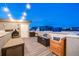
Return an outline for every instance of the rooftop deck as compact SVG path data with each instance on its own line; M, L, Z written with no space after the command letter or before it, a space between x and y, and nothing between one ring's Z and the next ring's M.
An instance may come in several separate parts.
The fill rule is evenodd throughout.
M46 47L37 42L37 38L35 37L32 37L28 38L23 38L23 39L25 43L25 53L24 51L25 55L26 56L53 56L53 55L48 49L48 47Z

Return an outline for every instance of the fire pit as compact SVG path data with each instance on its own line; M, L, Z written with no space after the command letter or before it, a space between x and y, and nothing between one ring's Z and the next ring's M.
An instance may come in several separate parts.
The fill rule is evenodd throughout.
M19 36L19 32L15 29L12 33L12 38L18 38Z

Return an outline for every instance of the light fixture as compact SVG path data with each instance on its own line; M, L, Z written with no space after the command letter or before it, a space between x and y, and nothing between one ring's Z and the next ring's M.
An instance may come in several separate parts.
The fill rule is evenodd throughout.
M11 17L8 18L12 21L13 21L15 20Z
M26 4L26 8L29 9L31 9L31 5L30 4Z
M14 20L9 12L8 16L11 21L15 21Z
M9 12L8 17L11 17L11 14Z
M25 12L24 11L20 20L21 21L25 20L25 16L27 16L27 13Z
M14 21L14 20L9 12L9 9L7 7L3 7L3 11L7 13L8 18L12 21Z
M8 15L9 19L13 19L10 13Z
M24 21L25 18L23 17L18 21L22 21L20 22Z
M9 12L9 9L7 7L3 7L3 11L5 12Z
M15 21L9 11L9 9L6 4L4 8L3 6L3 11L7 14L8 18L12 21ZM28 13L24 12L23 11L22 16L20 20L21 21L25 20L25 19L27 15L27 14ZM26 7L28 10L31 9L31 5L28 3L27 2Z
M22 16L22 20L26 19L24 18L26 17Z
M27 16L27 13L25 12L23 12L23 16Z
M22 19L20 20L18 20L22 22L24 20Z

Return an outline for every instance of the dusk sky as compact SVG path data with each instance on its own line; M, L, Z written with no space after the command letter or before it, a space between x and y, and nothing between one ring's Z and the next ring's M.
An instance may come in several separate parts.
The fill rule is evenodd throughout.
M25 12L27 13L26 20L31 20L32 22L30 25L30 27L34 26L38 26L47 25L58 27L73 27L71 26L75 27L73 26L78 27L79 27L79 4L75 3L71 4L70 2L70 4L66 3L61 4L63 3L49 3L51 4L47 3L32 3L31 5L31 9L29 10L26 9L26 3L15 3L17 4L13 3L8 4L10 3L6 4L10 11L12 15L12 16L14 19L18 19L19 20L21 18L22 14L22 12L26 11ZM5 7L5 4L1 4L0 2L0 18L8 18L8 16L3 12L2 8Z

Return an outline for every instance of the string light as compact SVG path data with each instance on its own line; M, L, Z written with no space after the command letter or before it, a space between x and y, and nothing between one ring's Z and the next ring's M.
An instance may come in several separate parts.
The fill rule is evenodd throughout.
M15 21L14 20L11 15L12 14L8 13L8 16L11 21Z
M7 7L3 7L3 11L7 13L8 18L12 21L14 21L14 20L11 15L8 8Z
M25 20L25 16L27 16L27 13L25 12L24 11L20 20L21 21Z
M9 19L12 21L14 21L14 20L10 15Z
M13 19L11 15L12 14L8 14L9 19Z
M23 15L21 19L20 20L20 21L24 21L25 17Z
M12 17L12 16L9 11L9 8L5 5L7 7L3 7L3 10L6 14L7 12L7 15L11 21L15 21L14 20ZM21 21L25 20L25 17L28 15L26 14L28 13L24 12L23 11L22 16L20 20ZM28 3L27 5L26 3L26 8L29 9L31 9L31 5Z
M25 18L23 15L22 17L23 21Z
M7 7L3 7L3 11L5 12L9 12L9 9Z
M8 17L11 17L11 14L9 12Z
M31 9L31 5L30 4L26 4L26 8L29 9Z
M25 12L23 12L23 16L27 16L27 13Z

